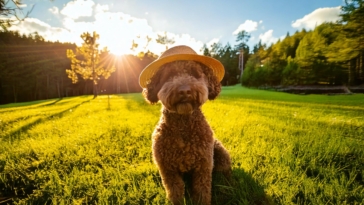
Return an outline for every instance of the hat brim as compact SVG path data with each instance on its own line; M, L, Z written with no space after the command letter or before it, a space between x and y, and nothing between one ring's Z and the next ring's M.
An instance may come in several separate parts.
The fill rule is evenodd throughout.
M162 66L167 63L173 62L174 61L187 60L196 61L201 63L212 69L214 75L218 78L219 82L223 79L225 72L224 67L221 63L221 62L211 57L194 54L176 54L178 55L173 55L165 57L161 59L159 59L149 64L141 73L139 77L139 83L142 88L145 88L149 81L152 77L160 68Z

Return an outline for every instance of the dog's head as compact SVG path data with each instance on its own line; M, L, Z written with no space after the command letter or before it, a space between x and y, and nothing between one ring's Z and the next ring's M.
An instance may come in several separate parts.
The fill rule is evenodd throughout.
M168 63L162 66L152 77L147 85L143 90L143 95L148 102L152 104L156 103L160 100L164 107L171 112L181 114L190 114L208 100L212 100L217 97L221 90L221 84L210 68L200 63L193 61L173 61L175 62Z

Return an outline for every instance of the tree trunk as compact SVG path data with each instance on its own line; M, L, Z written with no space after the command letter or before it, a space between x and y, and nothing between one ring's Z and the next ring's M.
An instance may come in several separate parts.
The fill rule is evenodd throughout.
M4 102L3 101L5 102L5 100L3 96L2 80L0 76L0 104Z
M119 69L117 69L116 72L115 81L116 89L116 93L119 94L120 92L119 77Z
M113 81L112 86L112 87L116 94L117 92L117 71L115 74L116 76L112 76Z
M64 84L63 77L61 77L61 87L62 93L62 97L65 96L65 93L67 97L67 93L64 92L67 92L65 88L64 89Z
M57 88L58 98L61 98L60 87L59 83L59 79L57 78L56 84Z
M351 85L353 85L355 76L355 68L356 67L352 66L352 60L349 60L348 65L348 83L349 87Z
M38 86L38 80L36 76L36 81L34 93L34 100L37 100L37 96Z
M360 61L359 68L359 73L360 83L358 84L363 84L364 82L364 62L363 64L364 58L364 52L362 52L359 57Z
M93 77L93 89L94 99L96 98L98 94L97 91L97 84L94 82L97 82L96 78L97 78L95 70L95 64L94 60L95 62L94 55L94 50L93 48L92 57L92 61Z
M96 98L98 94L97 91L97 84L93 83L93 90L94 98Z
M49 74L47 74L47 79L46 92L46 99L49 99Z
M14 103L17 103L17 97L16 86L17 85L13 84L13 93L14 99Z
M84 94L85 95L89 94L88 93L88 86L87 88L88 85L86 79L85 81Z

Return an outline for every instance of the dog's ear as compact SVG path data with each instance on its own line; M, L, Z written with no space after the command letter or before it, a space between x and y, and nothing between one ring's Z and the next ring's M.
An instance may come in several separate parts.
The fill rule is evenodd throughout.
M213 100L218 96L221 91L221 84L218 79L214 74L212 70L206 66L202 64L201 64L202 65L201 67L204 74L208 82L208 98L209 100Z
M142 93L147 102L151 103L149 104L154 104L158 102L159 100L157 95L159 91L160 88L157 87L159 87L158 82L159 84L161 76L161 72L157 72L157 73L153 75L153 77L149 80L151 81L147 84L146 88L143 89Z
M158 100L157 94L154 90L154 88L150 88L146 87L148 88L144 88L142 92L142 93L144 97L148 103L153 104L157 103L159 99Z
M209 100L213 100L218 96L221 91L221 84L217 78L217 77L213 75L208 77L208 98Z

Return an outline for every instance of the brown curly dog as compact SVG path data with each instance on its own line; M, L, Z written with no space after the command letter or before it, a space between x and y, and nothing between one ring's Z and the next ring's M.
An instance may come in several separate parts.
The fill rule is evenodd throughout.
M201 106L208 100L212 100L216 98L222 89L219 80L213 75L213 71L203 64L193 61L175 61L163 65L151 78L143 92L144 97L152 104L157 103L159 100L162 104L162 115L152 137L153 139L153 154L154 160L159 169L163 184L166 190L168 199L174 204L183 204L185 189L183 178L185 174L190 175L192 180L189 188L194 204L211 204L211 193L212 175L213 171L218 171L223 173L227 178L231 173L231 162L230 155L220 142L213 137L213 132L206 120L201 110Z

